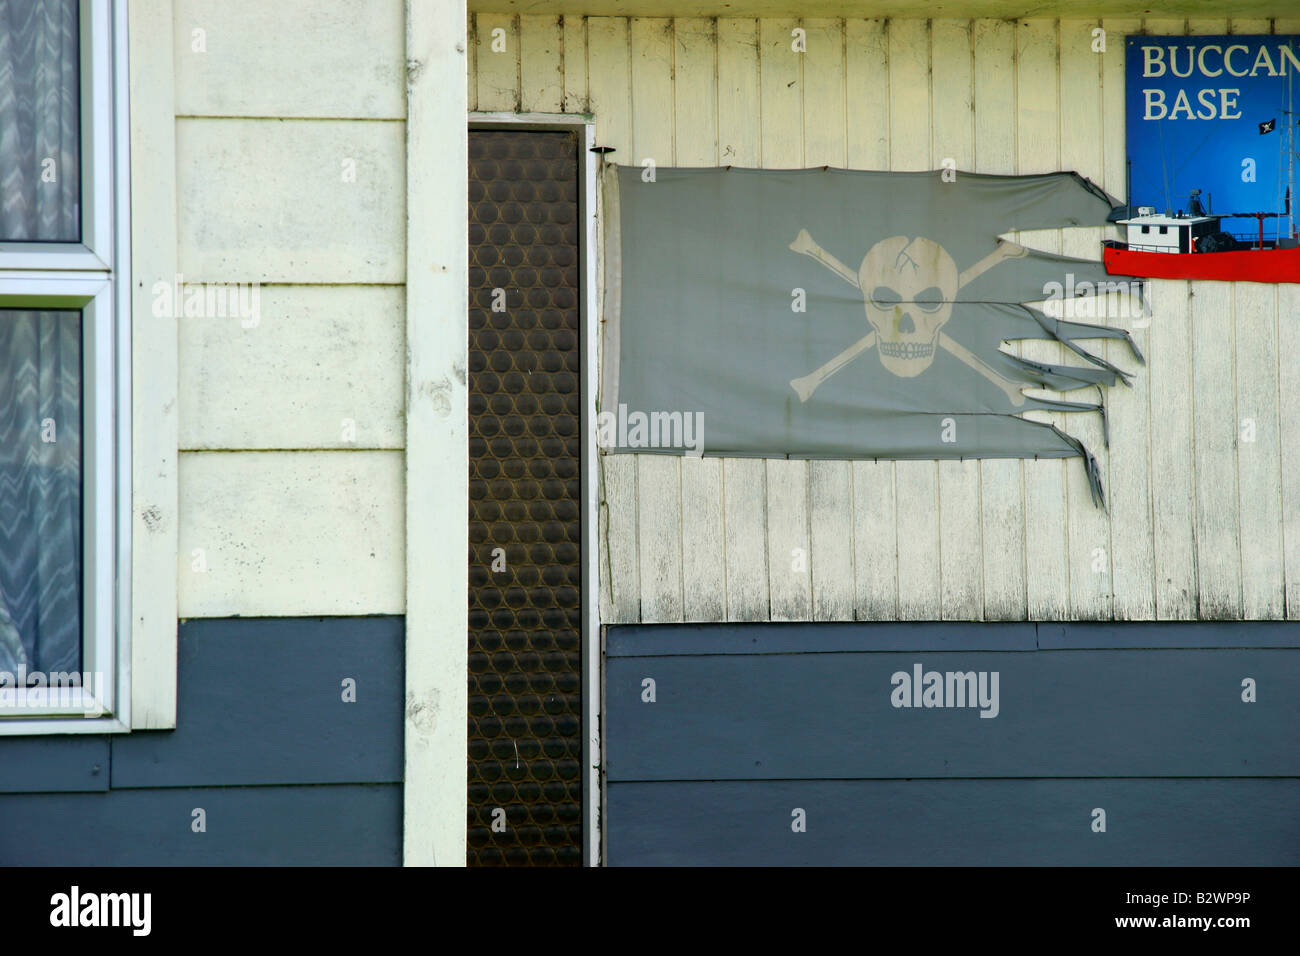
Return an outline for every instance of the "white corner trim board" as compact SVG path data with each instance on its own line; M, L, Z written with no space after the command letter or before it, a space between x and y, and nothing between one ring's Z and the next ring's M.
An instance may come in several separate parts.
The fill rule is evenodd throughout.
M177 318L153 315L151 290L156 281L171 281L177 270L177 228L172 4L169 0L134 0L129 4L131 265L129 299L124 295L121 316L131 318L132 380L132 497L131 700L133 729L171 729L176 725L177 560L178 525L177 414Z
M407 109L406 388L406 673L403 862L407 865L465 865L466 842L468 538L468 175L466 12L461 0L406 0Z

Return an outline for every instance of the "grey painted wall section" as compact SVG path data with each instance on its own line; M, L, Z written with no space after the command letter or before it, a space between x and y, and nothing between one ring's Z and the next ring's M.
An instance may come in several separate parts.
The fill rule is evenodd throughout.
M399 782L402 778L403 631L401 618L302 618L192 621L180 630L178 692L181 707L175 732L133 734L113 740L112 788L175 786L373 782ZM343 680L355 680L356 702L343 702Z
M400 784L115 790L102 794L31 794L0 797L0 861L5 865L345 865L401 865L402 788ZM203 809L206 832L193 831L194 809Z
M787 653L828 653L848 651L895 651L1083 649L1300 647L1300 623L1280 622L1128 622L1029 622L987 623L970 622L762 623L696 624L677 626L639 624L608 627L605 653L608 658L674 655Z
M1300 776L1300 654L1286 650L1097 651L860 653L634 658L609 660L606 685L607 775L609 780L936 777L1177 776ZM997 716L984 719L978 707L893 707L891 675L901 671L911 677L918 662L925 672L998 672ZM1243 703L1241 681L1249 676L1258 682L1258 703ZM642 681L655 680L657 702L642 702Z
M741 864L769 863L1242 865L1300 863L1300 626L1273 623L1113 624L845 624L678 625L610 627L606 633L605 739L607 858L612 865L675 863ZM997 717L981 718L981 707L894 707L894 673L913 674L918 663L923 672L998 672ZM1108 816L1106 833L1093 833L1091 812L1099 806ZM795 807L807 812L807 832L790 830ZM1256 702L1242 701L1244 678L1256 681ZM655 701L644 701L645 679L654 679Z
M227 864L397 865L401 863L404 627L401 617L213 619L180 623L178 657L178 720L176 730L89 737L0 738L0 864L138 865ZM343 680L356 681L356 702L343 702ZM206 832L193 831L194 809L204 809Z
M105 791L109 788L110 744L107 736L84 736L80 737L62 737L0 738L0 793L76 791Z
M988 865L1244 866L1300 864L1300 781L1291 779L1191 780L971 780L630 783L609 785L606 798L607 858L609 865L884 865L889 866ZM1108 829L1103 834L1092 830L1092 809L1105 809ZM806 833L791 831L793 809L806 812Z

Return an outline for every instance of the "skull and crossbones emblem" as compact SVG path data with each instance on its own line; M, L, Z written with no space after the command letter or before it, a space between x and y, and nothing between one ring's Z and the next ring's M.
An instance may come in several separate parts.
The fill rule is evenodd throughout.
M804 228L788 248L814 259L862 293L870 332L813 372L789 383L804 403L820 385L867 350L875 347L884 368L899 377L910 378L920 375L932 365L936 348L943 349L999 387L1017 408L1026 402L1020 385L1004 377L943 331L951 316L957 293L975 278L1004 261L1025 256L1027 249L1002 239L988 256L960 273L950 254L939 244L925 237L894 236L881 240L869 249L856 273L818 245Z

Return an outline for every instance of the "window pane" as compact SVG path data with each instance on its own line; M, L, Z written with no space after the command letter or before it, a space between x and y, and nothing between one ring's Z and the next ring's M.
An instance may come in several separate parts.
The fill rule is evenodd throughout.
M80 185L79 34L77 0L0 0L0 241L76 242L81 240Z
M17 311L0 309L0 671L81 672L82 652L81 405L82 401L81 314L74 311Z

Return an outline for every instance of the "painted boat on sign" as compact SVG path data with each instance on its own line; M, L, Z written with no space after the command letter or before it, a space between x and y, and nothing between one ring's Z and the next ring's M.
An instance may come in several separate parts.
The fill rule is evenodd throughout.
M1136 250L1123 243L1107 241L1103 250L1103 261L1108 274L1139 277L1276 283L1281 282L1300 282L1300 247L1284 248L1273 247L1213 252L1166 253Z

